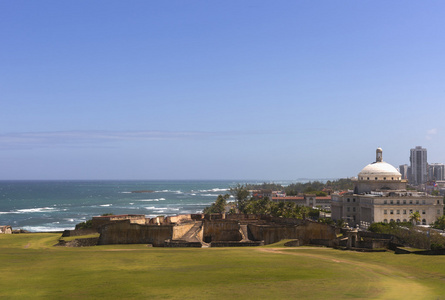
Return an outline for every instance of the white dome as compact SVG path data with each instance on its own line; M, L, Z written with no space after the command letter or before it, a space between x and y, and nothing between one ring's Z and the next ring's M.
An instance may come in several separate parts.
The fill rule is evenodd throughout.
M385 162L381 161L382 162L376 162L369 164L362 169L362 170L358 175L359 179L368 179L368 177L379 177L379 179L385 179L387 178L389 180L400 179L401 177L400 171L399 173L396 168L389 164Z

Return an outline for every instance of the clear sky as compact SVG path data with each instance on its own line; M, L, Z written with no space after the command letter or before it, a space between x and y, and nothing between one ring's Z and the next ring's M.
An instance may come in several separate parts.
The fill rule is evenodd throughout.
M245 0L203 1L89 1L15 1L0 0L0 179L227 179L292 180L300 178L338 178L355 176L367 164L375 161L375 149L382 146L384 160L396 166L409 162L409 149L419 145L428 149L428 162L445 162L445 1L249 1Z

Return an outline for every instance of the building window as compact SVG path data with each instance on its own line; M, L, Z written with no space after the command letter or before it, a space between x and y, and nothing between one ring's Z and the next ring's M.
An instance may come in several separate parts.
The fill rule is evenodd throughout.
M412 208L411 210L410 208L409 213L412 214L413 212Z
M397 214L400 214L400 210L397 210Z
M426 225L426 219L423 219L422 221L422 225Z
M426 201L424 200L422 200L422 204L426 204Z
M384 200L384 204L387 204L387 200Z
M353 208L353 212L356 212L356 208L354 206Z
M390 219L390 222L394 222L394 219Z
M375 176L375 180L378 180L377 176L376 178Z
M357 201L355 200L357 199L353 198L353 202Z
M367 181L368 180L371 178L367 177Z
M387 214L387 210L384 210L384 214Z
M416 200L416 204L419 204L419 200Z
M397 204L399 205L400 204L400 200L397 200Z
M405 219L403 219L403 222L407 222L407 220Z
M392 177L391 180L394 180L394 177Z
M388 223L388 220L386 219L385 218L383 222L385 223Z
M397 219L396 222L399 223L400 223L400 219Z
M406 214L407 212L405 208L403 211L403 214Z
M351 199L347 198L347 202L350 202L350 200Z
M390 214L394 214L393 210L390 210Z
M390 204L393 204L393 200L390 200Z
M440 210L441 209L437 210L437 214L440 215Z
M386 177L382 178L385 180L386 180Z
M413 204L413 201L411 200L410 199L409 204Z
M403 204L406 204L406 200L403 200Z
M422 214L426 214L425 210L422 210Z
M440 204L440 200L437 200L437 204Z

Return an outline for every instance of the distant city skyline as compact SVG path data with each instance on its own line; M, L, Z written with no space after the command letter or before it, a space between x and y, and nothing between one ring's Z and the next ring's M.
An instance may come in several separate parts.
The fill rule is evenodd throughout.
M395 166L409 162L409 150L419 144L428 150L428 161L445 162L445 128L439 114L445 111L445 35L444 2L390 1L333 2L251 1L208 2L158 1L57 2L44 0L39 2L6 1L0 2L0 66L0 180L33 179L194 179L285 180L353 177L374 159L374 148L383 147L385 161ZM427 117L436 111L440 117Z

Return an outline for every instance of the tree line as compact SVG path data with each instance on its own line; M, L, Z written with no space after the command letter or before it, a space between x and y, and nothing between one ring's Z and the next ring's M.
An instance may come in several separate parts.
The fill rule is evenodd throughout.
M257 190L261 189L263 190L284 191L287 195L292 196L304 193L313 193L318 195L316 196L322 196L327 194L322 190L330 190L334 191L343 190L348 190L353 189L353 185L352 180L348 178L334 180L333 181L329 180L325 182L319 181L299 182L293 183L287 186L282 186L281 184L273 183L252 184L248 184L244 185L247 190Z
M223 195L219 195L214 203L210 206L205 208L203 212L206 214L227 212L226 207L230 207L228 213L256 214L261 215L270 215L275 217L296 218L301 219L310 218L314 218L318 219L321 210L303 206L299 206L292 202L286 202L282 201L278 202L271 201L268 197L259 197L251 196L247 185L242 185L238 184L237 186L230 189L230 194ZM236 200L235 201L232 206L228 205L228 200L231 194Z

